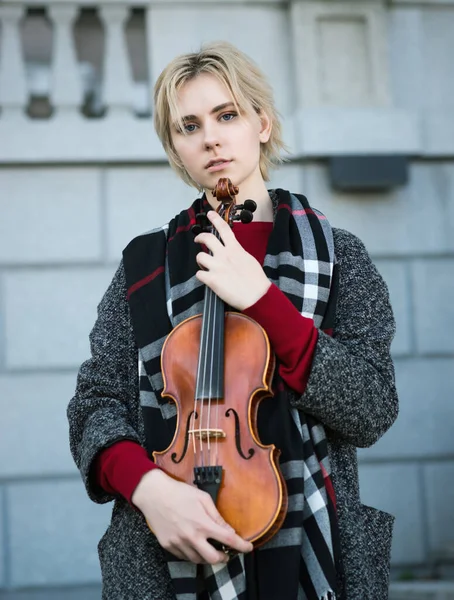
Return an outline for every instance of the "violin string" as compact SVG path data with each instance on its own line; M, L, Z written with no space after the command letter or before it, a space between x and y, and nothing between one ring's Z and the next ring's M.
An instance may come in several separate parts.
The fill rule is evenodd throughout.
M205 400L204 395L204 391L206 388L208 364L207 357L208 342L209 334L208 336L211 313L211 297L210 290L208 287L205 292L208 296L208 300L205 304L205 311L204 318L202 323L204 331L203 360L203 371L202 392L200 400L199 398L200 406L199 435L201 459L201 465L205 467L203 441L203 427L204 405Z
M217 342L218 343L217 354L218 359L217 366L217 389L220 391L222 382L219 381L220 373L220 360L224 360L223 359L221 344L221 340L219 335ZM216 431L218 431L219 423L219 405L221 401L220 397L217 398L215 413L215 423ZM218 443L219 438L216 435L215 440L215 465L218 466L218 452L219 448ZM218 302L218 310L223 311L223 307Z
M215 301L215 293L208 287L205 292L208 296L208 307L204 307L207 312L207 317L205 333L204 362L203 389L204 389L209 376L209 395L207 399L208 403L208 419L205 430L207 438L208 456L206 461L205 456L203 442L203 412L204 398L202 402L199 429L200 441L200 446L202 457L202 465L210 464L211 447L210 444L210 424L211 402L211 395L213 372L213 340L209 347L210 335L214 339L214 323L216 302ZM211 346L212 351L210 357L207 349Z
M196 391L194 401L194 409L191 428L192 434L194 458L194 466L201 466L197 458L196 431L196 418L199 417L199 436L200 434L200 426L202 415L200 414L203 406L203 399L200 398L203 394L204 384L204 375L206 368L206 361L204 348L206 336L205 334L206 326L206 302L205 305L205 309L202 320L200 339L199 359L198 363L196 384ZM203 376L202 373L202 366L203 368Z
M211 454L211 439L210 435L211 427L211 405L212 401L211 392L213 388L213 378L216 373L215 389L219 390L219 370L217 367L215 373L214 356L215 331L217 320L217 314L219 310L219 301L213 290L210 295L210 299L213 305L213 313L211 323L211 330L212 338L210 346L211 347L210 366L210 396L208 400L208 410L207 433L208 465L212 467ZM217 442L218 440L217 435L215 432L215 464L217 464ZM216 428L217 430L218 418L218 409L219 399L217 399L216 406ZM218 241L220 238L219 233L213 227L213 232ZM222 210L219 215L224 218L224 213Z
M211 402L211 394L213 379L213 358L211 353L210 360L210 369L209 367L210 384L209 388L210 392L209 399L208 397L207 422L206 426L207 432L207 446L208 458L207 460L208 466L211 466L211 457L210 434L210 424ZM214 336L215 310L216 308L214 292L210 289L210 309L209 313L210 317L210 330L213 338ZM214 346L211 342L211 348ZM214 308L213 311L213 316L212 313L212 308Z
M221 387L221 382L219 381L220 375L220 362L223 358L222 353L222 349L220 348L221 342L220 336L218 334L217 345L217 356L218 360L216 366L216 373L217 377L216 384L216 389L219 391ZM217 433L219 424L219 406L221 399L218 394L215 411L215 427ZM218 466L218 453L219 447L218 443L219 439L216 433L215 439L215 443L214 462L215 466ZM220 300L216 304L216 308L217 312L224 310L222 306ZM220 239L220 234L216 231L216 236L219 241ZM217 313L215 316L217 323ZM225 214L225 210L222 216L226 215ZM214 356L213 359L214 362Z
M192 438L194 458L194 465L198 466L196 455L197 450L196 449L195 428L196 424L195 423L198 407L197 402L198 402L197 397L200 390L201 371L202 365L202 356L199 350L199 357L197 369L196 388L194 398L194 408L192 417L190 429ZM200 347L203 348L203 334L204 330L203 323L203 318L202 321L200 340Z

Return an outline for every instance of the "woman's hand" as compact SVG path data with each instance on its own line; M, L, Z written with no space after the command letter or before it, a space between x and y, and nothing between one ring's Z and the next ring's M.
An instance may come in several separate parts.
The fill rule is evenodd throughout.
M207 212L207 217L218 232L223 243L211 233L202 233L195 237L195 242L203 244L211 251L212 255L201 251L197 256L197 263L202 269L195 274L199 280L213 290L227 304L241 311L255 304L267 291L271 284L258 261L251 255L245 251L236 239L229 225L214 211Z
M218 564L227 562L228 557L225 553L215 549L207 540L213 539L241 553L250 552L253 548L252 544L241 538L222 518L209 495L195 487L175 480L159 469L153 469L142 477L132 496L132 502L144 515L150 528L156 536L161 546L179 558L196 563Z

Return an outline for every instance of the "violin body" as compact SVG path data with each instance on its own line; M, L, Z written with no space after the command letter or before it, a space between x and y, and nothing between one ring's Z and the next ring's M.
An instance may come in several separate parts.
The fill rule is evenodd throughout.
M197 403L197 418L193 418L196 381L201 333L202 315L191 317L176 327L166 339L161 358L164 376L164 390L162 395L171 398L177 405L177 426L173 441L165 451L153 453L153 460L171 476L194 486L194 468L201 457L200 441L204 446L205 462L215 462L223 468L216 505L224 520L232 526L238 534L258 547L268 541L281 526L286 514L287 504L286 487L277 464L280 451L273 445L265 446L260 443L257 431L257 412L260 401L271 394L270 389L275 362L266 333L255 321L240 313L226 312L225 317L225 372L224 397L212 400L208 416L208 405L202 406L203 401ZM209 423L219 432L211 437L210 452L206 448L208 434L204 431Z

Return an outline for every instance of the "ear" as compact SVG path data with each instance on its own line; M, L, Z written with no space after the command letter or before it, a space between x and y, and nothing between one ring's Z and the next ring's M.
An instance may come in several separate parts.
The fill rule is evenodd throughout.
M258 115L260 120L261 127L260 129L259 138L261 143L266 143L269 139L271 134L272 128L272 122L267 113L262 109L261 109Z

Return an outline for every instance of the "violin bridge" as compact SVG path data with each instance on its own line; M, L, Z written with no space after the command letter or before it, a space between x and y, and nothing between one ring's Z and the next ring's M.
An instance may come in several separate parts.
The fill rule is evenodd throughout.
M211 429L193 429L188 432L190 435L194 435L195 438L199 440L206 441L214 439L226 438L226 433L221 429Z

